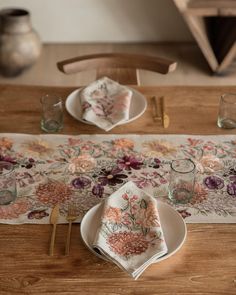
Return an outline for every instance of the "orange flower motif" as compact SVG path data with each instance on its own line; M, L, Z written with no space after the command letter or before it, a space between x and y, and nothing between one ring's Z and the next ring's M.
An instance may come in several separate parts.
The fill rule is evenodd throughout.
M13 142L11 139L5 137L1 137L3 138L0 138L0 148L6 149L9 150L12 148Z
M70 163L68 169L71 173L83 173L92 171L96 166L96 161L94 158L87 154L86 154L79 156L70 160Z
M194 187L194 194L190 202L190 204L195 205L193 204L201 203L205 200L207 199L208 193L206 189L204 189L204 188L201 184L197 183L196 183Z
M157 141L151 141L143 143L144 150L144 154L147 156L152 157L156 157L170 155L176 153L176 147L175 147L168 142L164 141L160 140L162 141L155 140Z
M148 202L147 204L147 208L141 208L138 212L137 210L136 223L142 226L143 227L155 227L160 226L157 213L157 209L152 202Z
M110 235L107 241L112 251L117 254L125 257L135 255L139 255L143 253L148 249L149 245L149 241L146 240L144 235L142 233L124 232L118 232Z
M71 188L66 185L65 183L57 181L49 181L48 183L42 184L39 185L36 190L36 194L38 198L39 201L45 204L48 204L52 206L56 205L58 203L63 203L68 200L72 197L72 192Z
M35 156L43 156L51 154L53 151L53 149L49 146L48 142L40 140L37 140L33 141L25 142L24 147L28 153L33 154Z
M119 223L121 222L121 218L122 216L120 208L110 207L108 207L105 211L103 217L103 218L115 223Z
M134 145L134 142L132 140L124 138L119 138L121 139L117 139L113 141L115 147L117 147L123 149L133 149Z

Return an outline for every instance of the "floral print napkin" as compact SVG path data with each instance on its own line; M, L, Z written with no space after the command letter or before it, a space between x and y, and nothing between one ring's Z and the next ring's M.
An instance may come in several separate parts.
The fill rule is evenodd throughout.
M105 200L101 222L94 241L93 247L111 261L115 263L135 279L139 277L147 267L157 259L168 252L158 214L156 199L155 199L140 189L131 181L124 185Z
M120 123L129 119L129 112L132 94L132 91L126 87L106 77L104 77L92 83L86 87L81 91L80 96L82 111L82 116L84 120L91 122L96 125L100 128L106 131L110 130Z

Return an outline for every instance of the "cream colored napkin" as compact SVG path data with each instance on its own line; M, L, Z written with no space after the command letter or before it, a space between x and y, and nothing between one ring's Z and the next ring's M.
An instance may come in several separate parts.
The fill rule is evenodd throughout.
M80 94L80 97L82 109L82 116L84 120L91 122L106 131L110 130L120 123L129 119L129 112L132 94L132 91L128 88L106 77L104 77L92 83L83 89Z
M147 194L136 186L133 182L128 182L117 191L105 200L101 220L101 225L97 232L94 242L93 247L111 261L115 263L135 279L139 277L146 268L158 258L166 254L168 250L164 238L158 213L156 200L151 196Z

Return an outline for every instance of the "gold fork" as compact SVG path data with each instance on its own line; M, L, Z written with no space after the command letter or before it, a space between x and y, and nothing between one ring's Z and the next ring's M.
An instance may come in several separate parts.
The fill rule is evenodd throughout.
M69 254L70 246L71 234L72 222L73 222L77 219L78 215L78 211L76 205L72 204L70 204L68 209L68 213L66 218L69 223L69 225L67 235L65 251L65 255L67 255Z
M51 256L53 256L54 252L55 237L56 233L56 229L59 216L59 204L56 204L56 205L52 210L50 218L50 222L53 226L53 229L51 235L50 247L49 254Z

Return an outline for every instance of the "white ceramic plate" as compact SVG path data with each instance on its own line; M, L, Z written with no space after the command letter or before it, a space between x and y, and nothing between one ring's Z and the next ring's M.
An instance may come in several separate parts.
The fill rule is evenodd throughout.
M131 100L130 111L129 116L129 120L121 122L117 125L120 125L125 124L137 119L138 118L144 113L147 107L147 102L145 97L141 93L136 90L129 87L128 87L133 93ZM93 125L95 125L94 124L83 119L82 116L79 94L82 88L79 88L71 93L67 98L66 101L65 106L69 114L76 119L86 124Z
M157 203L159 215L161 221L163 232L168 249L168 253L165 255L157 259L156 262L159 262L171 256L179 250L183 244L186 238L187 232L186 225L181 215L170 206L162 202L158 201ZM84 217L81 223L80 232L81 230L81 236L85 244L89 249L92 252L97 256L107 261L109 261L105 257L96 252L92 247L93 242L100 222L102 211L102 205L98 204L89 210Z

